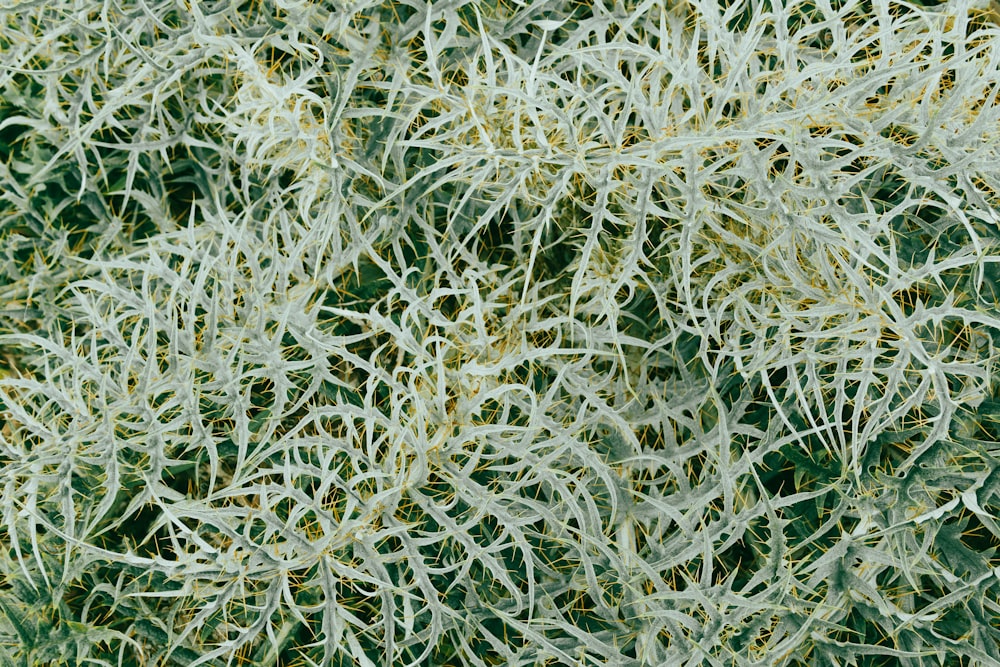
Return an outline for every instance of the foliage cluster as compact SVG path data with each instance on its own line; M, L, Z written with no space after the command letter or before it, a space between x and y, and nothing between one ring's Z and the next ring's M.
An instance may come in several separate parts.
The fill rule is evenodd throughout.
M890 0L327 0L0 0L0 663L22 665L869 665L1000 665L1000 390L996 381L1000 328L1000 17L982 3Z

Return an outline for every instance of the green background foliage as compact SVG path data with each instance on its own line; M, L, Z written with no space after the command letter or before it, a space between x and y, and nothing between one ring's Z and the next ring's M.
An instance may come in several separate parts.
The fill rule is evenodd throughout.
M1000 665L1000 394L996 380L1000 326L1000 16L987 3L825 0L634 2L196 0L0 1L0 663L18 665L864 665Z

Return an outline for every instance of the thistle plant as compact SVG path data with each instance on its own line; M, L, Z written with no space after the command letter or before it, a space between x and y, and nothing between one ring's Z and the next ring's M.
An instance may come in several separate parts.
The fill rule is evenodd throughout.
M1000 339L1000 37L996 9L985 3L878 0L573 2L96 0L0 2L0 508L0 662L29 665L927 665L1000 665L1000 391L995 380Z

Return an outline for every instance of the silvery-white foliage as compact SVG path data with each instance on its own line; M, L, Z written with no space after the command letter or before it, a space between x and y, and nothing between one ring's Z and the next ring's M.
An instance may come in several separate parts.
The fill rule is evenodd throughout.
M998 664L997 371L1000 216L1000 42L995 9L967 1L711 0L597 2L40 0L0 3L0 324L0 544L0 660L13 664L616 665Z

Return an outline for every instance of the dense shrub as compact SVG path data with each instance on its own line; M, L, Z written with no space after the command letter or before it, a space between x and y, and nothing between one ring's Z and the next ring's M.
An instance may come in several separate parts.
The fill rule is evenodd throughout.
M554 1L0 0L0 508L0 663L26 665L1000 665L1000 394L996 380L1000 325L1000 14L981 3L827 0Z

